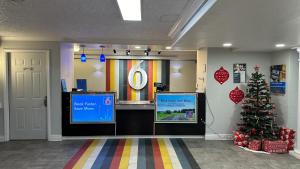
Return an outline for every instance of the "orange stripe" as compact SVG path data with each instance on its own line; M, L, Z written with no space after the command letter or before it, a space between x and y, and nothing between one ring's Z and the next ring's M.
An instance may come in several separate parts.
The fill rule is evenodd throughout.
M88 140L79 150L69 161L64 167L64 169L72 169L80 158L91 144L92 142L92 140Z
M152 100L153 98L153 62L154 61L150 60L148 66L148 100Z
M123 140L120 140L118 146L116 150L110 166L110 169L117 169L119 168L122 155L124 148L125 143L125 139L121 139Z
M131 100L131 88L129 84L127 84L127 100ZM132 65L132 61L130 60L128 60L127 65L127 77L128 77L130 69L131 69Z
M155 169L164 169L163 163L160 151L159 146L157 139L152 139L153 151L154 163Z
M110 60L106 60L106 91L110 91Z

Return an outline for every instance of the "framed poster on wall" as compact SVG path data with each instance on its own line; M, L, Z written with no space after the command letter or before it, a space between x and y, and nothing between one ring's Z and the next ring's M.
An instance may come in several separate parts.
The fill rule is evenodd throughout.
M236 63L238 64L233 64L233 82L236 83L246 83L246 64L244 63Z
M271 94L276 94L283 95L285 94L286 84L286 65L272 65L271 68L270 73L271 71L270 80L270 88Z
M155 122L158 123L197 123L198 112L197 109L197 94L195 93L156 93L155 98Z

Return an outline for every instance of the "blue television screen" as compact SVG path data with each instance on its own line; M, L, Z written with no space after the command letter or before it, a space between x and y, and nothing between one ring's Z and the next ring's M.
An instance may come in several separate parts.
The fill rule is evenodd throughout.
M197 123L197 94L195 93L157 93L156 96L156 113L155 118L156 116L156 122L163 123Z
M88 123L111 123L115 122L115 109L114 94L112 93L97 93L95 94L71 94L71 123L83 123L81 124Z

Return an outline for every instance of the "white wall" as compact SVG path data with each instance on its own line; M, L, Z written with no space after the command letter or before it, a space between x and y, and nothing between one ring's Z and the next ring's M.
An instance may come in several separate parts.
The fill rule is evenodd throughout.
M206 92L205 91L207 78L207 69L206 71L207 65L207 48L205 48L203 49L197 50L197 71L196 84L197 92L202 93Z
M3 41L2 44L0 51L0 55L2 58L3 50L4 49L17 49L40 50L49 50L50 52L50 76L51 86L50 90L51 94L51 135L61 135L61 97L60 74L60 43L56 42L31 42L11 41ZM0 80L0 99L2 102L3 98L3 83L4 85L3 76L3 65L1 65L0 74L1 75ZM3 129L4 124L3 119L3 112L1 109L0 116L0 136L4 134Z
M60 64L61 75L61 79L65 79L67 88L70 92L74 85L73 83L74 71L74 57L73 44L69 43L62 43L60 47L61 65Z
M213 119L208 106L208 104L206 108L206 123L212 125L206 128L206 132L207 138L218 139L215 133L222 134L232 134L233 130L237 129L237 124L240 120L241 104L236 104L232 102L229 98L229 92L237 86L245 91L246 83L242 84L233 84L233 63L247 63L247 80L252 75L250 74L254 71L253 67L257 64L261 66L260 71L266 75L266 80L269 81L269 72L271 61L270 59L271 57L270 53L248 52L232 52L231 50L220 48L208 48L207 78L206 86L207 98L209 104L212 112L214 115L215 119ZM214 73L222 66L230 73L230 78L222 86L214 79Z
M285 51L281 51L272 53L271 63L272 65L276 65L285 64L287 69L286 75L286 83L287 85L286 90L286 94L284 95L272 95L272 100L276 105L276 109L279 117L277 122L281 125L295 129L296 129L297 125L297 120L296 122L297 114L297 102L298 98L297 94L298 88L298 77L299 79L298 72L298 55L296 50L283 50Z

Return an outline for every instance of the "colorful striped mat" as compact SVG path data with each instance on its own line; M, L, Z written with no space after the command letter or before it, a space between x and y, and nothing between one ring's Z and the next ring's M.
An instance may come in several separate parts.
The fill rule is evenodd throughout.
M182 139L162 139L119 139L97 140L88 140L79 150L69 161L65 166L64 169L126 169L173 169L200 169L200 168L185 144Z

